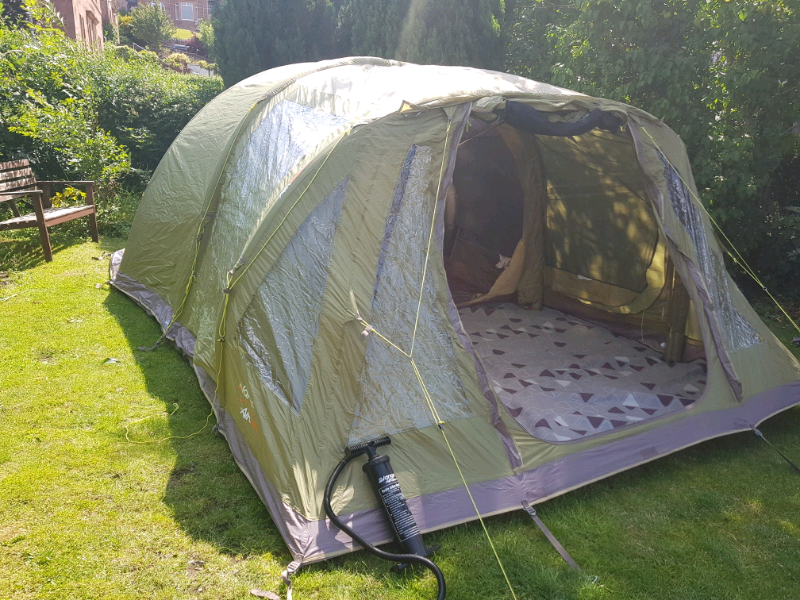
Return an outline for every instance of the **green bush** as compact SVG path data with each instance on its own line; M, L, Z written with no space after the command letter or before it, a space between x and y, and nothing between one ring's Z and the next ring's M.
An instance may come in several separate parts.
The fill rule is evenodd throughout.
M99 126L106 130L130 151L132 165L138 169L153 170L174 139L191 118L210 100L224 89L220 78L185 75L169 71L145 61L126 61L115 56L111 59L107 53L97 59L100 63L95 72L96 94Z
M164 64L173 70L183 73L188 72L189 57L184 53L170 53L164 60Z
M49 3L36 4L34 0L26 0L25 8L33 18L33 23L20 22L19 27L0 17L0 161L26 157L33 163L38 177L44 179L91 179L97 182L97 202L102 232L123 233L125 226L117 227L115 218L126 224L135 198L140 197L150 174L181 129L205 103L223 90L220 78L189 76L165 70L155 54L108 45L104 52L89 51L81 44L67 38L57 26L58 20Z

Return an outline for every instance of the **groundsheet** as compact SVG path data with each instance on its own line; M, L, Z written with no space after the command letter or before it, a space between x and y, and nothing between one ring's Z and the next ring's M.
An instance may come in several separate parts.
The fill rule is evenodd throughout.
M464 327L498 397L518 423L530 434L545 441L566 442L641 423L690 406L700 398L706 383L706 364L704 359L672 364L664 362L657 350L554 309L529 310L512 303L496 303L463 308L459 310Z

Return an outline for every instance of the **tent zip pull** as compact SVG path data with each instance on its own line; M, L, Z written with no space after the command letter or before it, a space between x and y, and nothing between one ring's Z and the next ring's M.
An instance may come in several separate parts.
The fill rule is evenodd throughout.
M535 509L527 500L523 500L522 503L523 509L528 513L551 544L570 567L577 571L582 571L575 561L568 553L537 515L537 511Z
M751 425L751 428L757 436L761 438L764 441L784 459L799 476L800 474L800 468L779 450L771 443L766 439L762 432L755 427L755 426Z

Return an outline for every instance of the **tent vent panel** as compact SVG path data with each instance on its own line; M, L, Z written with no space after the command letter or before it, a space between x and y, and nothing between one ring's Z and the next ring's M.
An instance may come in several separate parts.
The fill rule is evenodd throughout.
M408 354L413 343L414 361L442 419L448 421L471 416L459 372L453 342L446 326L449 317L442 310L429 266L425 282L421 281L427 255L428 241L435 204L430 182L437 176L437 169L433 162L433 151L430 147L414 146L409 151L396 188L387 220L377 270L371 322L375 329ZM387 434L426 427L435 423L409 358L375 335L368 337L364 368L361 375L361 392L348 443L352 444ZM422 293L418 320L416 319L421 285Z
M254 224L258 223L269 207L268 202L284 178L304 157L313 156L313 150L326 135L343 126L345 119L289 101L282 101L266 114L247 140L235 162L229 170L223 187L207 256L201 263L197 289L198 300L195 304L199 346L213 343L218 315L218 304L226 273L238 259L253 231Z
M266 276L239 324L238 329L240 344L247 362L256 369L263 384L297 413L299 413L308 383L315 341L319 327L319 317L323 302L336 228L346 193L348 180L344 179L324 200L301 225Z
M672 207L679 219L686 229L696 249L698 265L705 281L716 315L716 319L723 333L725 346L730 352L759 345L762 341L755 329L734 306L730 288L731 283L724 266L723 258L711 248L704 223L698 210L692 201L688 190L673 167L662 159Z

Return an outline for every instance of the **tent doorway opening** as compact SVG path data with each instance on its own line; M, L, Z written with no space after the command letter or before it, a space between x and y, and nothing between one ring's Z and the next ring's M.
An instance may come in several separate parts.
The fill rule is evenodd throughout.
M452 181L446 195L442 252L450 290L479 369L483 369L493 391L519 425L536 438L555 443L576 441L640 424L690 407L700 399L707 383L705 353L694 323L688 295L670 262L662 235L653 214L631 137L625 132L592 131L569 137L534 135L502 123L487 123L472 117L458 147Z

